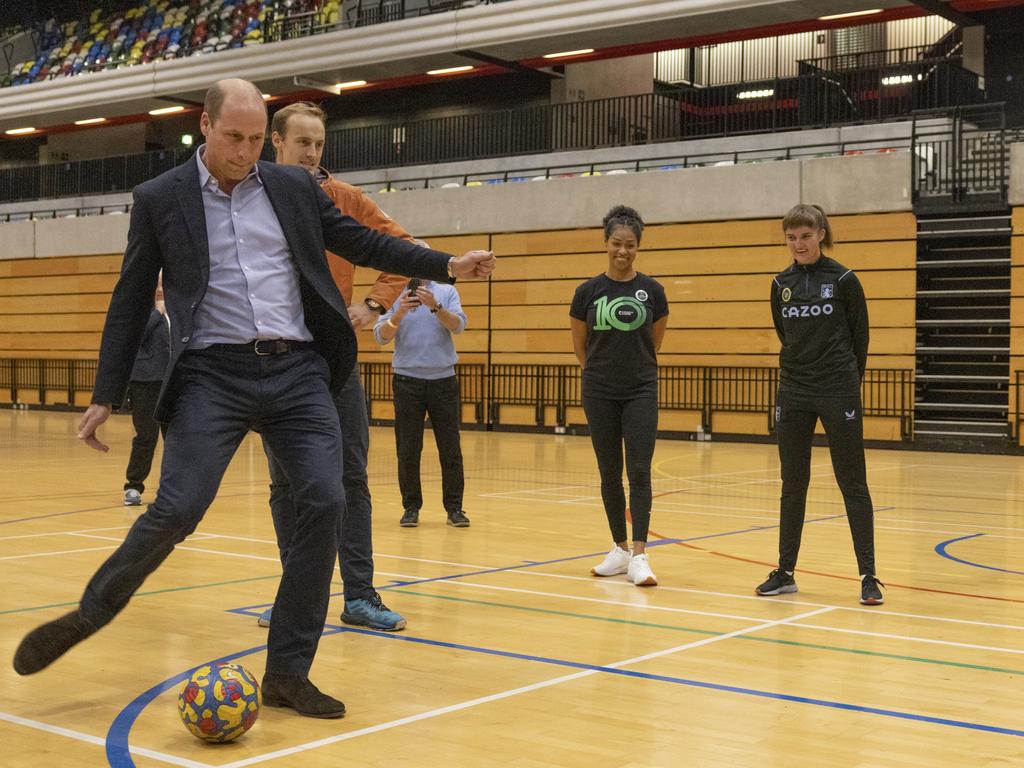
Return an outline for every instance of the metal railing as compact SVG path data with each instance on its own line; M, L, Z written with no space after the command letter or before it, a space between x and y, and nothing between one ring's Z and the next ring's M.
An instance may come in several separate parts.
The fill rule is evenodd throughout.
M1009 147L1006 139L1005 106L1002 102L914 112L911 147L913 155L913 197L915 204L934 202L960 204L982 195L1006 203L1009 183Z
M781 80L706 88L685 87L648 94L532 107L328 131L322 163L339 172L573 150L655 143L696 138L779 131L906 118L914 109L973 103L983 98L975 75L944 59L910 82L883 86L888 68L832 73L821 71ZM195 150L183 148L127 156L0 169L0 202L129 191L138 184L183 162ZM274 157L268 144L263 158Z
M97 360L79 359L46 359L10 358L0 360L0 390L9 394L10 403L25 402L25 392L32 392L31 400L44 406L59 407L75 407L77 393L89 393L93 389L97 366ZM67 398L62 402L49 403L55 397Z
M537 427L551 426L548 411L554 411L554 426L568 427L568 408L581 406L581 371L577 365L472 363L456 365L462 403L475 406L475 423L500 427L502 406L532 406ZM764 367L683 366L659 366L658 407L667 411L699 411L703 430L710 433L714 413L764 413L769 433L774 431L778 369ZM89 393L93 389L97 364L96 360L25 359L0 359L0 391L9 394L10 403L26 402L21 393L32 392L30 401L52 409L74 407L77 393ZM913 438L914 381L912 369L867 369L861 388L864 416L899 418L901 437L906 441ZM392 371L389 362L360 363L361 377L369 412L374 402L393 402ZM1020 419L1020 388L1024 380L1024 372L1017 372L1017 424ZM54 403L55 395L67 400Z

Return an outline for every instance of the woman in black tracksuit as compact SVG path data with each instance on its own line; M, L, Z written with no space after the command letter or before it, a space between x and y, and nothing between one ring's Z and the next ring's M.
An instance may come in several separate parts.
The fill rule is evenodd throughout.
M601 476L602 497L614 544L604 561L590 571L596 576L611 576L624 573L636 586L652 586L658 583L645 554L652 499L651 470L658 420L657 356L667 325L668 307L664 289L657 281L633 269L644 223L635 209L617 205L603 219L608 265L606 271L578 286L570 310L573 347L582 368L582 399ZM626 523L626 503L622 485L623 447L630 492L633 548L629 550Z
M855 274L820 251L833 245L831 229L824 211L820 207L800 204L791 209L781 223L794 263L773 279L771 290L772 317L780 340L780 380L776 409L776 422L782 481L778 568L755 590L758 595L774 595L798 591L793 575L800 546L810 474L811 450L816 422L820 418L828 439L833 469L844 500L861 579L861 603L869 606L884 602L875 573L872 504L866 480L860 383L865 370L869 335L868 318L863 290Z

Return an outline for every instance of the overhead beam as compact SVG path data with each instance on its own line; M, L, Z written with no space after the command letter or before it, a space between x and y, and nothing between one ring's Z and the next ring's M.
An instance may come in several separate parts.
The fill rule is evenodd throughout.
M964 13L953 8L951 3L944 2L941 0L910 0L911 3L921 8L929 13L943 17L961 27L968 27L981 25L980 21L971 15Z
M537 69L525 66L515 61L511 61L492 56L476 51L468 49L454 51L454 53L469 59L499 66L511 71L526 73L533 75L540 75L548 79L559 79L563 76L546 69Z

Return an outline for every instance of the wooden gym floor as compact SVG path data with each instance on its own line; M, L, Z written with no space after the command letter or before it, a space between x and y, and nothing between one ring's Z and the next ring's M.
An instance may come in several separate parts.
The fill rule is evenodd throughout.
M1014 457L870 451L867 463L876 512L879 575L889 586L884 607L860 607L850 538L826 451L816 449L797 595L757 599L752 589L768 574L776 553L778 470L774 446L660 441L655 455L651 561L662 586L640 590L619 577L598 580L587 574L610 544L587 438L464 432L470 529L444 525L435 452L428 444L423 463L426 502L418 529L402 529L391 431L374 429L369 469L374 500L377 585L388 604L409 619L405 632L377 633L342 626L339 582L311 678L349 706L344 720L317 721L272 708L234 745L206 746L189 735L176 717L177 688L190 669L211 659L233 659L262 677L266 636L254 618L273 598L280 570L267 503L267 470L257 439L246 439L200 529L155 573L116 621L42 673L20 679L9 662L23 633L74 605L87 579L118 543L139 510L121 507L120 491L131 433L128 417L114 417L101 432L113 448L107 456L90 451L73 439L78 415L4 410L0 412L0 759L2 766L481 766L821 768L1007 766L1024 764L1024 512L1024 464Z

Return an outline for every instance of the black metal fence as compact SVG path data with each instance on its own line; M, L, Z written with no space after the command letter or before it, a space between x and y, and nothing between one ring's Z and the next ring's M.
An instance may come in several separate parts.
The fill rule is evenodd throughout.
M77 393L88 393L93 390L98 361L85 359L42 359L12 358L0 360L0 391L9 394L10 403L19 403L27 400L44 405L52 405L58 407L74 407Z
M502 406L532 406L537 426L569 426L569 408L581 406L581 374L577 365L513 364L486 365L480 363L456 365L463 405L473 405L475 422L500 427ZM774 411L779 369L763 367L661 366L659 370L659 407L666 411L700 411L703 431L710 432L714 413L764 413L768 430L775 431ZM54 408L74 407L77 393L89 393L93 389L97 364L95 360L24 359L0 359L0 389L11 403L28 402ZM914 383L911 369L868 369L861 388L864 416L900 418L902 439L913 438ZM393 402L392 371L389 363L361 363L360 368L368 411L374 402ZM1020 411L1020 388L1024 372L1018 372L1018 415Z
M1009 182L1009 146L1006 140L1004 103L994 103L917 111L913 116L912 144L913 162L913 198L916 205L953 203L962 204L972 200L1006 202Z
M813 70L794 78L709 88L683 87L650 94L513 109L328 131L322 164L338 172L593 148L664 142L692 138L779 131L906 118L913 110L979 102L984 98L976 76L952 60L934 62L917 62L910 81L885 80L904 77L891 66L833 72ZM0 203L126 191L189 158L192 147L133 155L0 170ZM273 158L268 144L263 157Z

